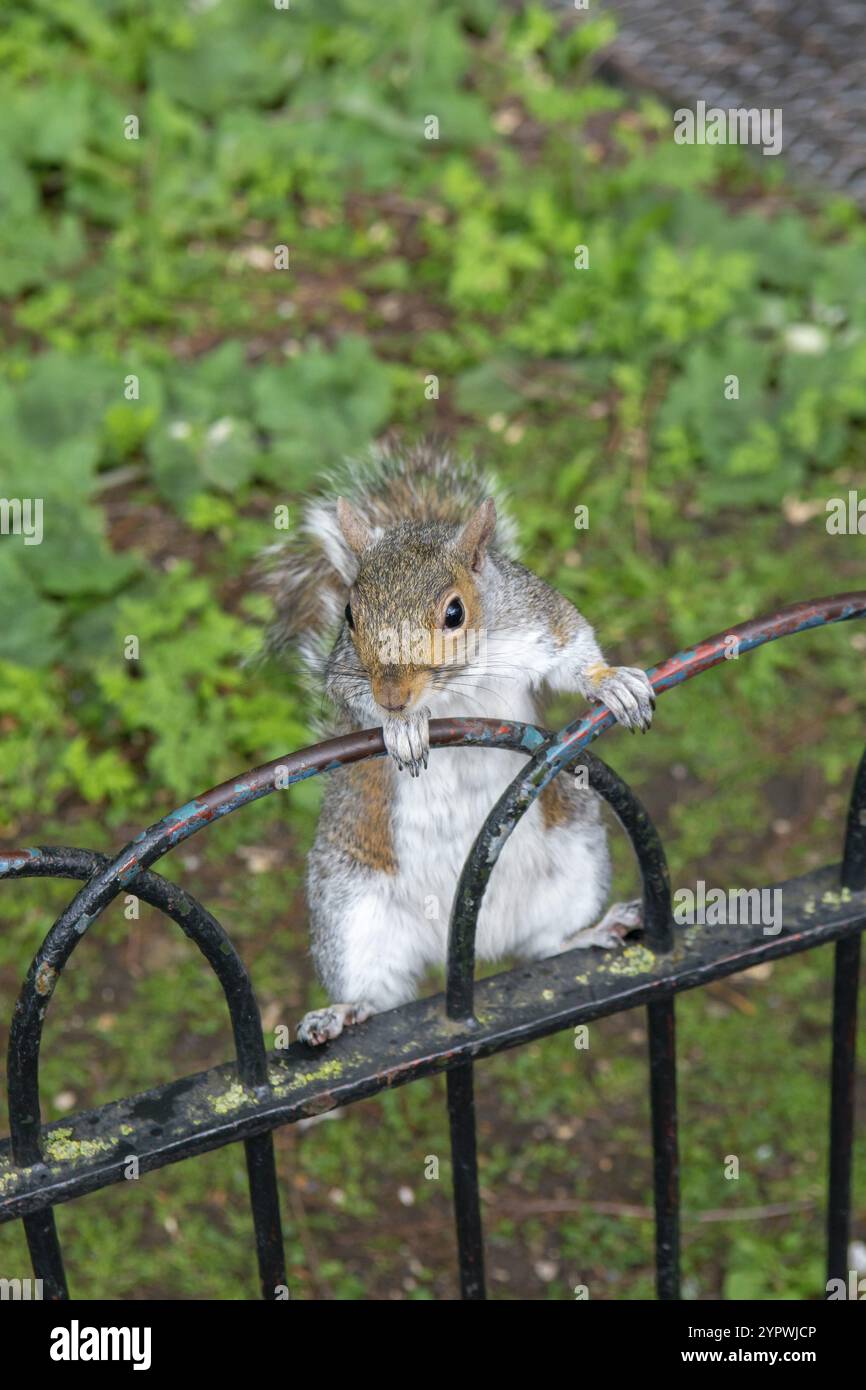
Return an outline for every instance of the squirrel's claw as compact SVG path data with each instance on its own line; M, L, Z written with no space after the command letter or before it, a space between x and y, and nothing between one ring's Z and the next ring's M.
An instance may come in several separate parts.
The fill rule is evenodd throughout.
M594 693L608 708L620 724L634 732L639 729L645 733L651 725L656 702L655 693L645 672L639 668L618 667L612 669L611 674L604 678Z
M430 711L425 705L416 710L406 715L387 715L383 723L383 736L386 749L400 771L407 767L412 778L428 767L429 741L429 725Z

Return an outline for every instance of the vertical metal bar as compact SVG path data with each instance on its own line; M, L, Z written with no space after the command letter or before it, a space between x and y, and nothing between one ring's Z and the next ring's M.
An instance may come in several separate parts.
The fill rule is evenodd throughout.
M866 887L866 751L864 751L856 772L850 797L843 854L841 885L854 891L859 891Z
M49 1208L22 1219L35 1277L43 1282L42 1296L45 1301L61 1301L69 1298L61 1250L53 1210Z
M829 1183L827 1227L828 1248L827 1279L847 1279L854 1127L855 1057L860 949L860 932L838 942L835 948L833 1000L830 1127Z
M455 1216L460 1274L461 1295L464 1300L477 1301L486 1299L484 1274L483 1238L479 1195L473 1081L473 1063L461 1063L447 1072L447 1095L450 1128Z
M856 1043L861 936L859 932L836 943L834 954L828 1204L827 1221L827 1279L847 1279L854 1130ZM866 755L864 751L854 778L849 805L840 881L843 888L859 891L866 887Z
M656 1282L658 1299L675 1300L680 1298L679 1242L679 1170L676 1081L676 1057L674 1001L672 996L647 1007L649 1053L655 1213L656 1219Z
M274 1301L277 1296L277 1287L287 1285L273 1139L272 1132L244 1140L250 1197L255 1233L260 1282L263 1300Z
M673 950L674 944L670 878L663 846L660 837L645 808L626 783L603 761L585 749L574 766L582 764L587 768L591 789L604 798L629 838L638 863L643 889L643 942L652 952L665 953Z

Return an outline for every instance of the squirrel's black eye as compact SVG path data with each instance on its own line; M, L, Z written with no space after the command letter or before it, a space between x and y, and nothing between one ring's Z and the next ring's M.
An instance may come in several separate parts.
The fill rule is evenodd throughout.
M454 598L449 603L446 609L444 617L444 627L450 629L455 629L461 626L465 617L465 612L463 604L459 598Z
M348 602L343 613L350 630L354 630L355 625L350 604Z

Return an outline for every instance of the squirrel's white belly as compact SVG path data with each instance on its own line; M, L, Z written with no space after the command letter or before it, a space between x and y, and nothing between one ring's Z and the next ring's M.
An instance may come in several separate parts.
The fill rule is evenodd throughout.
M527 761L526 755L496 748L431 749L428 769L417 779L397 773L393 825L398 874L391 890L405 928L409 929L427 963L444 961L449 920L460 871L490 810ZM609 868L605 832L601 822L575 822L547 827L538 803L520 821L495 864L479 916L475 948L480 959L493 960L509 954L540 957L557 952L567 936L597 920L609 888ZM517 717L535 723L537 714L528 699ZM457 713L440 707L434 709L434 715Z
M364 1002L375 1010L392 1008L416 996L417 984L428 966L445 964L450 917L460 871L486 818L504 790L526 764L526 755L496 748L432 748L427 769L416 779L394 770L390 821L395 868L377 869L350 863L335 866L327 838L316 840L308 868L308 890L317 970L333 1001ZM609 889L610 872L605 830L595 804L571 803L571 813L554 825L546 823L541 804L532 805L507 841L491 874L478 921L476 949L479 959L542 958L564 950L568 938L599 920ZM501 704L491 688L486 708L474 700L449 709L440 696L432 709L433 717L465 714L467 705L480 717L509 717L536 724L537 717L528 692L518 705L513 689Z

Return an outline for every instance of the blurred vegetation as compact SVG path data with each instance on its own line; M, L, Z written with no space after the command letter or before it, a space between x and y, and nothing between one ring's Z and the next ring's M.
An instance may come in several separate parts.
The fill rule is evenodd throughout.
M646 666L712 632L793 599L863 586L863 537L827 536L824 503L862 482L866 392L866 236L861 216L847 202L791 189L779 164L727 148L674 146L669 111L599 80L597 59L613 28L603 15L569 27L538 3L516 10L488 0L295 0L285 12L253 0L29 2L0 20L3 182L0 191L0 288L6 349L0 379L0 495L44 498L44 543L0 539L0 796L6 845L56 841L109 849L207 785L308 742L307 716L290 676L253 662L268 605L250 579L256 553L279 537L274 518L338 460L390 429L404 439L437 432L497 468L510 486L528 561L584 608L612 658ZM687 996L680 1004L685 1207L685 1265L690 1297L820 1297L829 960L826 951ZM665 697L651 738L601 748L641 793L666 834L674 882L762 884L837 857L849 777L862 742L864 633L843 627L778 644ZM566 1299L584 1281L595 1296L644 1297L653 1290L643 1020L629 1016L596 1024L588 1055L563 1035L484 1064L478 1084L493 1293ZM319 1128L277 1135L293 1289L297 1296L451 1296L453 1283L442 1084L433 1080L368 1103ZM114 905L73 960L50 1012L42 1072L50 1117L223 1060L231 1045L217 989L179 935L148 912L131 924ZM86 1296L254 1297L255 1281L241 1155L232 1149L73 1204L58 1213L75 1293ZM268 1028L297 1019L313 995L298 884L319 788L306 786L248 809L164 863L223 919L250 964ZM69 886L19 883L3 889L0 970L6 1019L28 962ZM22 1231L2 1228L1 1264L26 1269ZM444 1183L422 1181L424 1155L442 1155ZM721 1178L727 1153L741 1155L740 1183ZM127 636L139 637L141 660L123 659ZM574 529L578 504L590 507L589 531ZM863 1183L854 1225L866 1229Z

